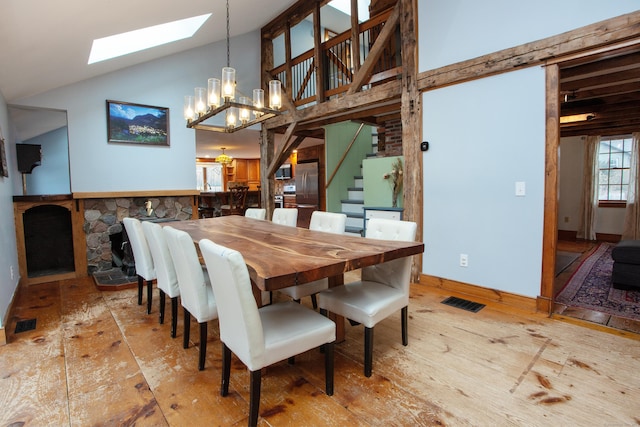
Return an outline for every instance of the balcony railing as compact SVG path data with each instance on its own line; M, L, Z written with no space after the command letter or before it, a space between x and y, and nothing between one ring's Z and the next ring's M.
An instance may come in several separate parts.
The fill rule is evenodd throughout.
M346 31L322 43L321 48L321 64L317 67L313 48L291 60L291 69L287 70L287 64L283 64L271 70L271 75L282 82L284 87L290 88L292 99L295 106L303 108L318 102L323 102L347 91L353 79L355 71L353 62L351 32ZM368 86L398 77L401 73L400 42L398 34L388 43L378 61L373 68L372 75L366 84ZM364 62L392 11L388 10L359 25L358 35L359 41L359 65ZM318 99L316 72L320 71L323 84L323 99ZM288 85L287 78L290 74L292 85Z

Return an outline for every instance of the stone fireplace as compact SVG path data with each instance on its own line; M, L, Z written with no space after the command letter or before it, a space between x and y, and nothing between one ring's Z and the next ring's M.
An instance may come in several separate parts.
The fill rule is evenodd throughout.
M86 237L87 274L114 269L112 253L112 240L119 241L111 235L122 233L123 229L122 219L126 217L131 217L143 220L147 219L162 220L185 220L192 219L193 213L193 196L169 196L165 197L126 197L106 198L84 199L84 222L83 227ZM150 208L154 210L149 215L147 202L150 202Z

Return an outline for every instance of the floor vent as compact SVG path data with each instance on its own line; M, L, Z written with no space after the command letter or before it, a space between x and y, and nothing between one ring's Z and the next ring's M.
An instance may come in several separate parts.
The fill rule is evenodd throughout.
M449 297L442 301L443 304L458 308L475 313L481 310L486 305L455 297Z
M17 322L14 333L19 333L35 329L36 327L36 319L30 319L26 320L22 320Z

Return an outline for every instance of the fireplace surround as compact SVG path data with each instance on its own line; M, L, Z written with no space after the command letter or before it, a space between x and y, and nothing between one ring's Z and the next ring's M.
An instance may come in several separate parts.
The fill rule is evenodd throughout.
M14 210L20 277L20 282L29 285L90 275L97 272L113 269L112 259L111 235L122 232L122 218L129 217L157 220L186 220L194 218L192 213L197 212L197 191L188 190L168 191L97 193L78 193L61 195L14 196ZM73 268L63 272L45 272L36 276L27 272L27 259L25 239L31 231L25 229L25 212L34 208L60 212L60 208L69 212L71 221Z

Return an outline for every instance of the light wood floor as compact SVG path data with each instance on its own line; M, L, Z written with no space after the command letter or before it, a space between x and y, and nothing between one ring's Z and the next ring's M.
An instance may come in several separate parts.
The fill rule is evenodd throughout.
M452 294L420 285L412 285L408 347L401 346L399 314L375 327L373 377L362 376L362 327L347 326L346 341L336 346L335 395L325 396L322 355L314 349L297 358L295 366L281 362L263 371L260 426L405 426L458 425L491 426L556 426L633 425L640 424L640 343L638 335L605 333L532 313L509 310L492 303L475 314L439 303ZM167 426L241 426L247 424L249 375L244 366L234 358L229 397L219 397L221 355L216 321L210 323L206 369L197 371L197 342L185 351L182 347L182 315L177 339L169 338L169 322L159 326L156 290L152 315L136 303L136 289L107 292L98 291L91 279L56 282L31 286L17 299L8 329L13 331L15 320L37 318L36 330L9 335L9 344L0 348L0 426L38 426ZM193 324L191 338L197 340L197 326Z

